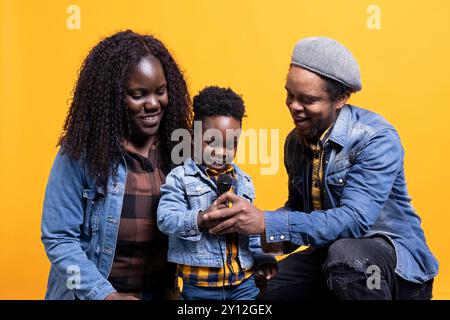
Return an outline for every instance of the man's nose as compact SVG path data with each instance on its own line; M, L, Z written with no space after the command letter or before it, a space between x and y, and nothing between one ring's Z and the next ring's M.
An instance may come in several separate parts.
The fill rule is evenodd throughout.
M299 102L294 100L294 101L289 104L289 109L293 112L300 112L304 111L304 106L300 103Z

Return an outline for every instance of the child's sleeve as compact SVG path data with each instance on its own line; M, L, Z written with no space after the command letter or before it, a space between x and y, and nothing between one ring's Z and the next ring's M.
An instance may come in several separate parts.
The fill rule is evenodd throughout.
M158 228L165 234L174 236L185 239L185 240L196 241L200 240L202 234L198 227L197 221L197 217L200 210L188 210L188 204L185 189L180 180L184 172L184 168L180 166L171 171L167 177L165 184L161 186L161 196L157 211L157 220Z

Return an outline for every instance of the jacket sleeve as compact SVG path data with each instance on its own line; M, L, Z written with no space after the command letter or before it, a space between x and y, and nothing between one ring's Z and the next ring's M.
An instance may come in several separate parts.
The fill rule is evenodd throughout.
M189 210L185 190L178 176L182 174L183 167L180 166L174 169L166 178L165 184L161 186L161 196L158 207L157 214L157 224L161 232L187 240L194 241L198 241L201 239L202 233L199 229L197 221L198 214L201 210Z
M383 207L388 198L396 177L401 167L404 154L399 137L396 132L390 129L386 129L376 134L365 142L357 154L354 163L348 172L340 201L340 206L332 209L314 211L309 214L297 211L289 212L279 211L265 212L266 224L266 237L274 241L289 241L299 245L325 246L340 238L360 238L369 231L372 225L376 222Z
M277 261L274 256L275 255L264 253L261 247L261 236L257 235L250 235L249 238L249 248L252 253L253 253L254 261L254 267L257 267L258 265L267 264L273 264L276 266L278 265Z
M261 236L259 235L250 235L249 238L249 248L253 255L254 259L254 267L257 267L258 265L267 264L269 263L278 266L277 260L275 259L274 255L266 253L263 252L261 245ZM250 201L253 205L255 199L254 195L255 193L253 184L252 184L250 180L251 192L252 196Z
M112 286L99 271L95 265L89 260L81 247L80 240L81 225L83 224L85 206L83 198L84 171L78 162L72 160L62 154L60 149L53 164L47 185L45 195L41 227L41 237L47 255L51 263L62 279L61 285L69 284L73 276L73 270L79 270L78 279L80 283L67 287L73 290L75 295L80 299L103 299L115 290Z

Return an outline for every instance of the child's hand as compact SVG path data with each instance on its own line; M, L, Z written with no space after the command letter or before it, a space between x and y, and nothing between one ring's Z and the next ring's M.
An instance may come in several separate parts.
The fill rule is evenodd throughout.
M206 210L199 212L197 218L197 222L199 229L208 229L213 227L222 222L222 220L206 221L203 218L204 215L215 210L219 210L222 209L227 208L226 204L221 203L217 205L211 204Z
M277 273L277 269L275 264L269 263L265 263L263 264L258 265L255 267L255 271L254 273L257 278L269 280L273 279L276 275Z

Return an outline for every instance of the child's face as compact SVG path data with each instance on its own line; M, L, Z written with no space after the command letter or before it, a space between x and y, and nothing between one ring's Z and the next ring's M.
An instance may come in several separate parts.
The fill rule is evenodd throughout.
M203 159L203 164L210 168L220 172L226 168L227 163L231 163L235 156L238 144L241 126L241 122L233 117L227 116L214 116L212 117L206 117L203 121L202 125L203 129L202 149Z

